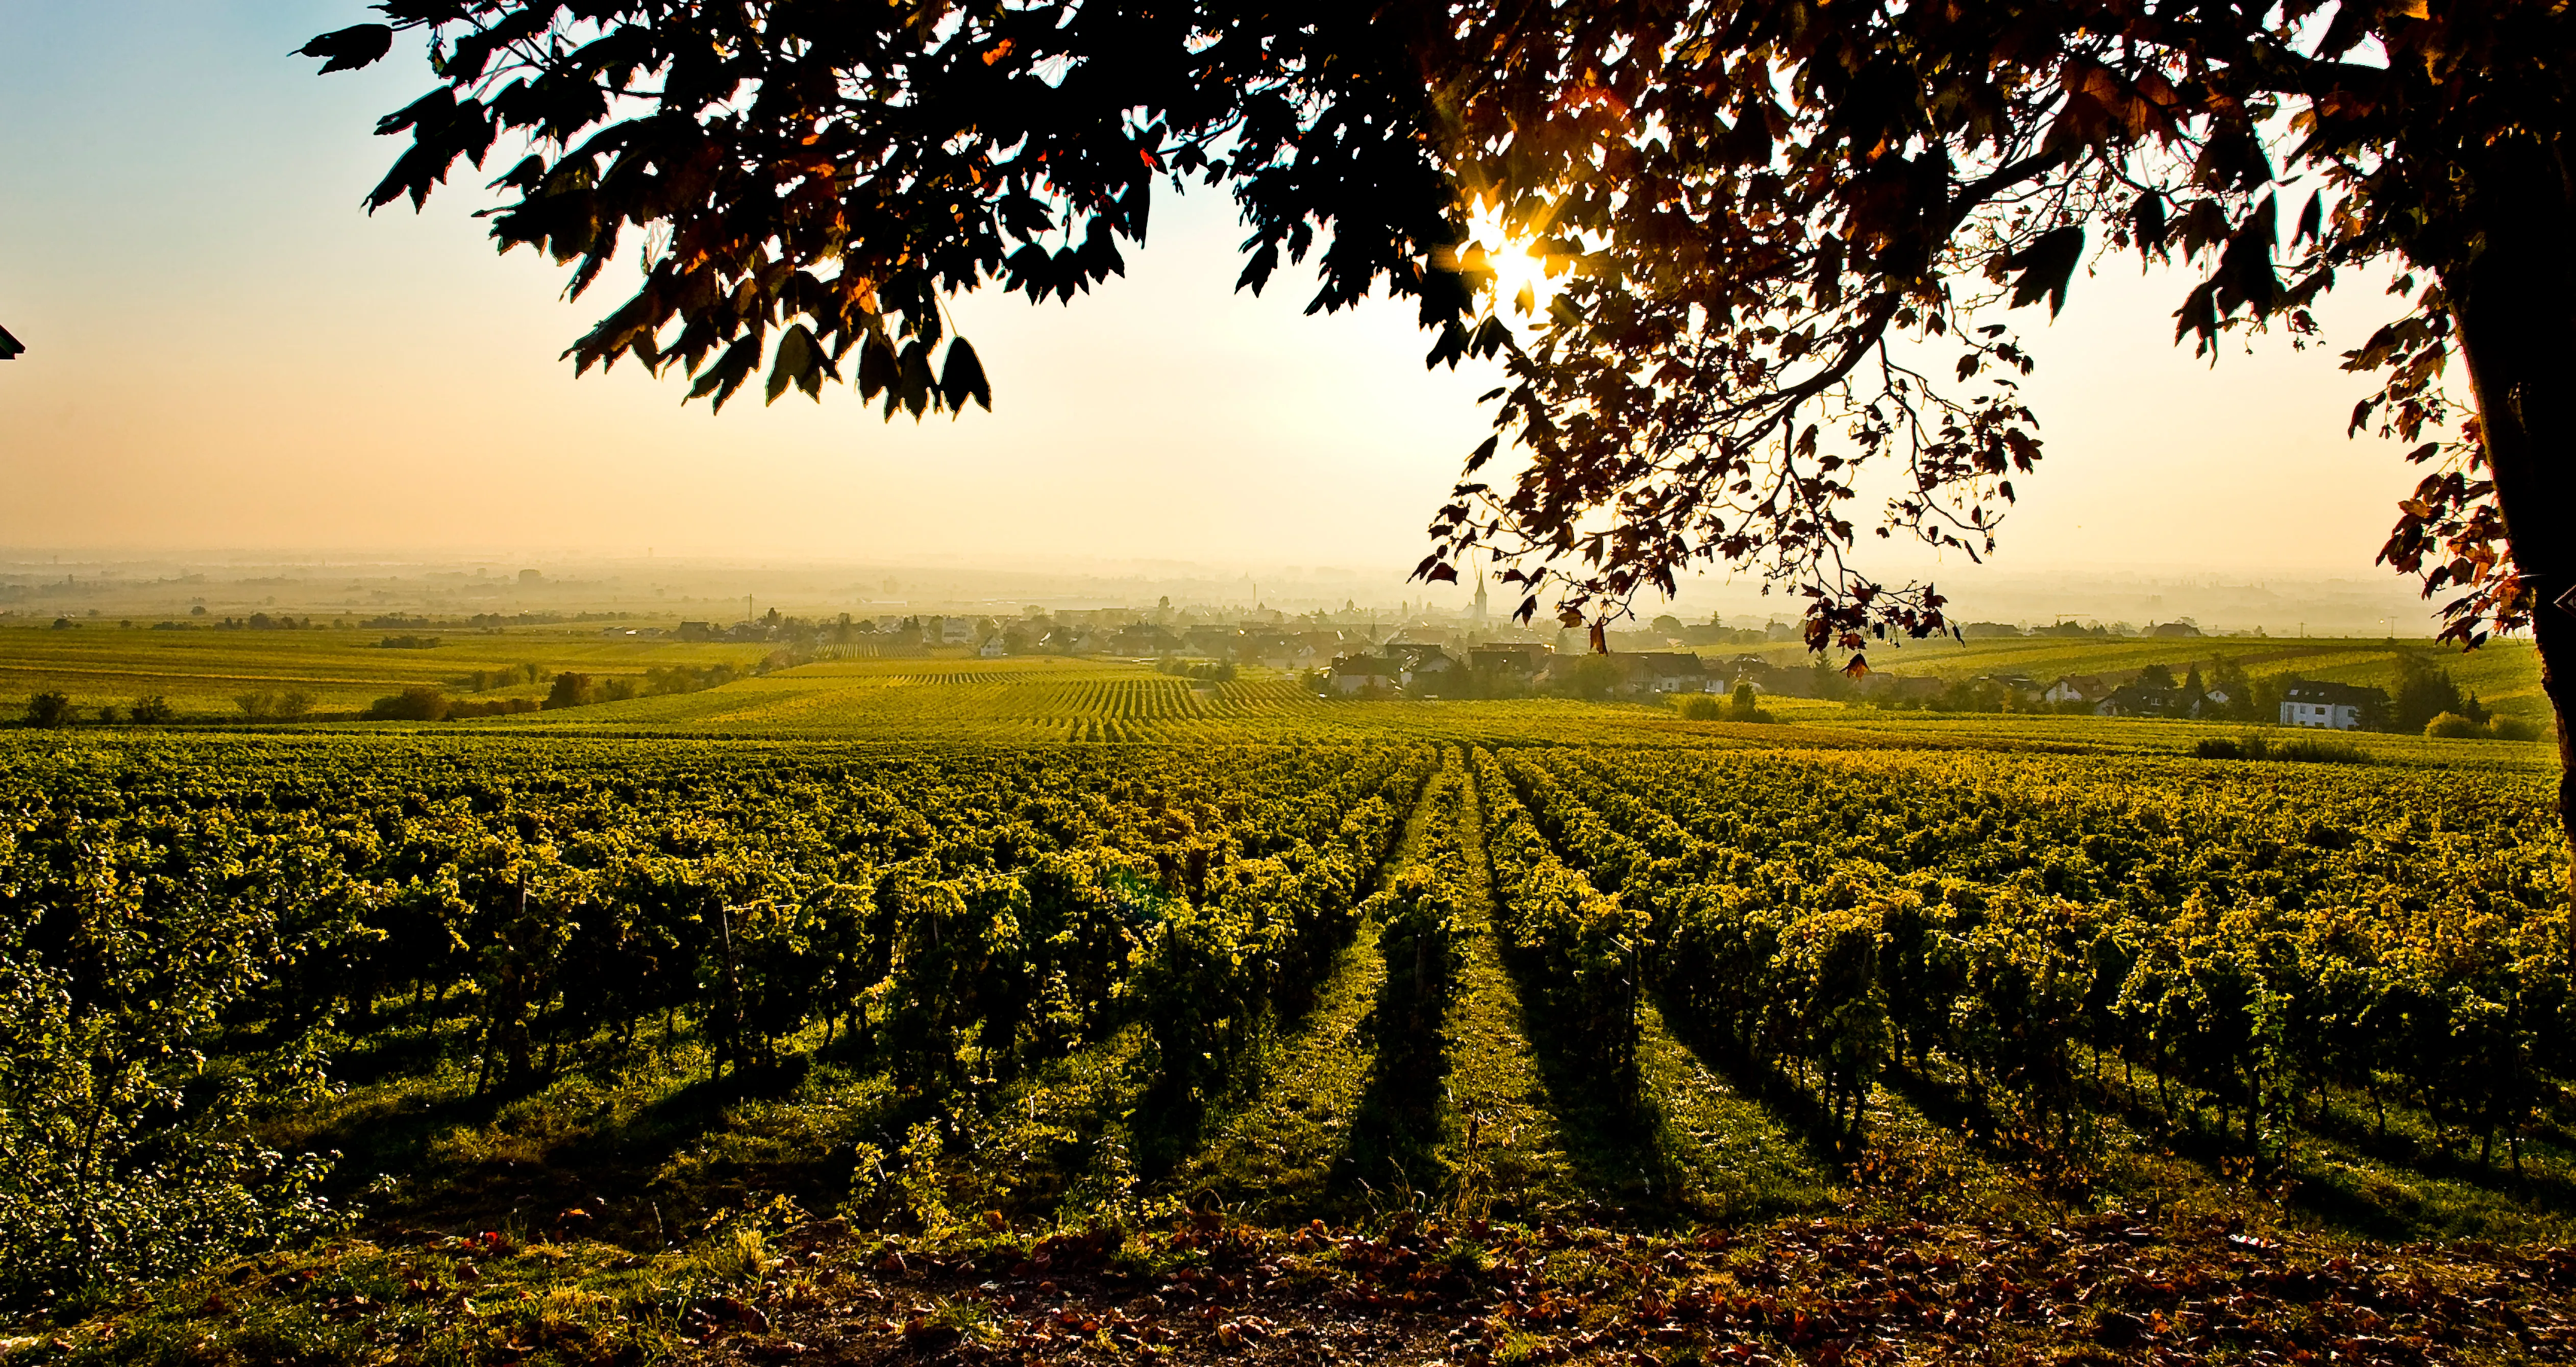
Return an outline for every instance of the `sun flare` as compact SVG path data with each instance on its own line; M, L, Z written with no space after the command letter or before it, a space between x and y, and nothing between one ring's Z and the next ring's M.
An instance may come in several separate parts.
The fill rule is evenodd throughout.
M1479 205L1469 219L1471 238L1461 254L1492 272L1496 312L1534 318L1544 311L1557 290L1557 281L1551 275L1550 261L1536 240L1511 233L1492 207Z

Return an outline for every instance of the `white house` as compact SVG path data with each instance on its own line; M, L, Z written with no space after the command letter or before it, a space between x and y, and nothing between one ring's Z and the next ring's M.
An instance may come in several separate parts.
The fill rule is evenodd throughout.
M2106 696L2112 689L2100 676L2063 676L2040 694L2044 701L2055 704L2097 701Z
M2278 719L2281 725L2336 729L2357 729L2383 715L2389 699L2381 689L2336 683L2303 681L2289 685L2282 695Z
M1002 658L1008 655L1008 648L1004 636L998 632L984 641L978 651L979 657L988 659Z
M1705 691L1709 685L1705 665L1697 654L1689 652L1619 653L1610 657L1619 673L1619 687L1625 692L1660 694Z

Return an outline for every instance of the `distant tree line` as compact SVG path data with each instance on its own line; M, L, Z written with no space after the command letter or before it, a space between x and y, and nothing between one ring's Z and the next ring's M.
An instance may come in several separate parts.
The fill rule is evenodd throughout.
M653 667L641 675L595 675L570 670L554 673L546 698L457 699L440 686L418 685L376 700L363 715L369 720L436 722L568 708L647 697L691 693L806 661L806 656L778 650L749 668L727 662ZM545 677L540 667L530 664L472 673L462 683L477 692L535 682Z
M31 696L24 711L24 723L29 726L48 729L74 725L81 720L81 707L67 694L57 691L44 691ZM136 698L123 712L113 704L97 705L92 709L97 723L111 725L124 721L147 725L159 725L173 720L175 713L165 698L158 694Z
M229 616L201 622L166 619L152 624L149 629L159 631L214 630L307 630L343 627L346 621L320 621L309 615L300 618L286 614L274 615L259 611L243 618ZM190 609L193 617L208 617L206 609L200 606ZM57 619L57 627L80 625L67 619Z

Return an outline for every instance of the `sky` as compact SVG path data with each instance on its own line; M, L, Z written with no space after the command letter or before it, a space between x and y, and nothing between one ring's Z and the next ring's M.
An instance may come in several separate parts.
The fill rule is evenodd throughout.
M1261 299L1232 293L1240 231L1226 202L1208 192L1161 200L1128 275L1067 307L978 294L954 309L992 376L996 412L885 424L848 389L762 408L750 390L719 416L632 367L579 379L558 353L622 296L609 278L582 304L558 299L563 272L526 252L496 257L473 215L507 150L414 213L406 206L367 216L360 200L401 146L370 135L373 119L429 88L425 63L409 45L372 70L323 78L291 50L315 33L369 17L353 0L0 0L0 319L30 350L0 371L0 548L12 553L300 549L766 556L1044 565L1151 558L1229 565L1407 567L1424 552L1424 526L1488 424L1475 402L1492 372L1427 371L1408 308L1381 301L1346 315L1304 317L1305 295L1285 279ZM2057 323L2015 315L2041 364L2027 385L2049 449L2005 535L1999 567L2017 575L2122 567L2188 573L2325 572L2365 579L2411 476L2386 443L2345 439L2342 418L2367 388L2335 362L2390 310L2374 290L2329 301L2327 347L2299 354L2275 337L2210 364L2172 346L2170 314L2186 285L2116 261L2079 286ZM1932 565L1921 556L1881 556L1893 570Z

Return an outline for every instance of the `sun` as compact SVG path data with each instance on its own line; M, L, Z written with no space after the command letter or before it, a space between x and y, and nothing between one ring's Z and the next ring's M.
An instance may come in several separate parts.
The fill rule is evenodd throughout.
M1535 318L1544 312L1557 289L1557 281L1551 277L1550 261L1536 240L1512 234L1491 205L1477 205L1469 219L1470 236L1465 253L1482 252L1482 264L1493 273L1496 312Z

